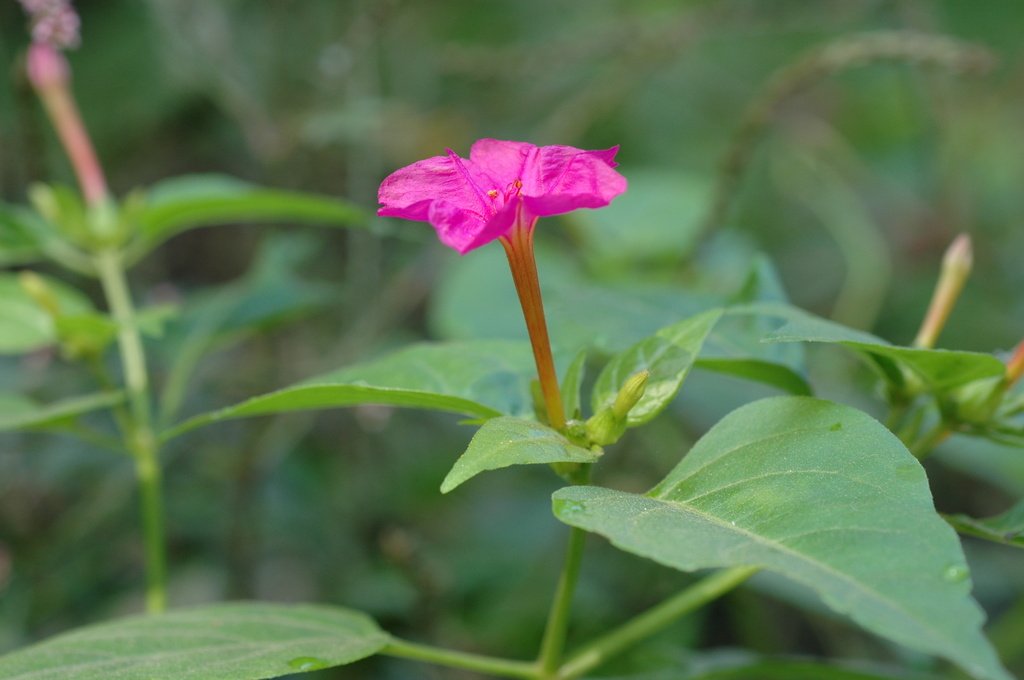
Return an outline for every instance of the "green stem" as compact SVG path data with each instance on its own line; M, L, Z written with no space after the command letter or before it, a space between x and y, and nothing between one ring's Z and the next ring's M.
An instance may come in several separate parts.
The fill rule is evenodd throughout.
M929 456L939 444L940 444L952 434L952 430L945 422L941 422L923 435L918 438L908 447L913 456L919 460L923 460Z
M502 677L520 678L535 680L539 677L536 665L532 663L505 659L444 649L392 638L390 643L378 653L389 656L419 660L446 666L471 670Z
M140 487L141 518L146 558L146 608L148 613L158 613L166 610L166 563L159 449L153 430L147 367L140 333L126 278L122 254L114 249L105 249L95 254L94 260L111 313L118 327L117 337L129 407L129 422L123 432L126 447L135 460L136 473Z
M567 635L572 603L581 565L586 536L586 531L573 527L570 534L565 558L544 634L538 659L538 664L545 677L550 676L556 671L561 660Z
M717 572L690 586L671 598L639 615L615 630L586 645L572 656L558 671L556 680L572 680L585 674L640 641L661 630L678 619L740 585L760 569L754 567L737 567Z

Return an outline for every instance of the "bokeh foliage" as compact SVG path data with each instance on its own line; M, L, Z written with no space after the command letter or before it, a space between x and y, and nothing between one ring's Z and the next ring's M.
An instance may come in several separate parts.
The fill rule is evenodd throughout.
M372 209L378 180L395 167L487 136L597 148L617 144L631 191L607 210L541 223L541 267L556 346L573 349L595 310L618 309L628 321L589 341L598 356L623 349L654 330L742 291L763 250L779 272L776 285L801 306L900 344L908 344L921 320L943 249L959 231L973 235L977 268L939 346L988 352L1012 347L1023 335L1024 169L1024 50L1019 39L1024 6L956 0L687 0L444 0L83 0L83 47L71 56L77 97L117 194L184 172L225 173L265 185L342 196ZM550 517L548 495L561 484L543 469L488 474L442 498L437 487L470 436L454 417L363 407L317 415L292 414L221 424L178 439L166 452L173 604L242 597L332 602L367 610L390 629L462 648L529 655L537 641L549 592L536 584L555 580L562 528ZM132 273L140 303L198 301L151 344L158 382L195 337L184 332L217 317L180 415L204 412L369 358L414 339L524 336L500 253L483 251L462 259L435 243L429 226L380 220L366 234L295 225L206 228L174 237ZM108 614L137 610L139 554L131 473L124 459L57 434L25 433L0 438L0 651ZM891 658L895 652L821 611L808 596L767 579L697 619L681 623L622 666L624 671L678 658L680 645L742 644L760 652ZM854 60L781 98L748 146L749 160L721 220L706 229L721 165L751 104L774 75L822 45L882 30L948 36L993 56L990 68L967 68L958 60ZM699 365L670 412L608 452L600 470L604 484L641 492L663 477L690 443L729 409L771 391L701 371ZM0 199L22 204L31 181L73 178L19 71L26 38L17 5L0 5L0 60L8 66L0 91ZM943 512L995 516L1024 491L1024 458L1018 450L954 437L927 466L937 506ZM615 551L597 540L579 592L579 633L597 631L676 589L688 577ZM0 361L0 389L48 401L95 390L86 376L47 349ZM1015 549L967 540L978 599L997 617L1022 605L1024 555ZM819 394L872 410L869 374L834 348L813 349L810 376ZM431 670L377 659L324 677L430 677ZM993 633L1022 670L1024 617L1017 613ZM762 350L798 363L797 347L770 344Z

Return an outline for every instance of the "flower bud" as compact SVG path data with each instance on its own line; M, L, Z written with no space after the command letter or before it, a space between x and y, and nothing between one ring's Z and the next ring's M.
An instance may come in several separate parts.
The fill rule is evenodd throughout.
M612 408L605 408L586 421L586 433L589 441L600 446L606 446L616 442L626 432L626 416L617 416Z
M1024 339L1017 346L1007 363L1005 379L1008 388L1013 386L1021 377L1024 372Z
M19 284L22 288L37 305L55 318L60 316L60 306L56 297L44 279L33 271L25 270L18 273Z
M56 49L47 44L36 42L29 47L27 57L27 73L30 81L35 89L40 92L56 87L66 87L70 81L70 70L64 56Z
M611 409L617 418L625 418L629 412L640 400L644 394L647 382L650 374L650 370L644 370L635 374L626 380L619 392Z
M941 273L924 321L912 346L928 349L934 347L950 313L958 298L973 266L973 257L970 238L967 234L960 234L947 250L943 258Z

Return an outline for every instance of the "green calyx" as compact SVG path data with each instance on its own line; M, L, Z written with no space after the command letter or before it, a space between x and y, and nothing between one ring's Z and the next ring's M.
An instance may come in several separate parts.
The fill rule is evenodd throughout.
M650 372L645 370L635 374L625 381L612 406L601 410L585 422L586 435L590 442L599 446L605 446L615 442L622 437L627 427L627 417L629 412L640 400L644 393Z

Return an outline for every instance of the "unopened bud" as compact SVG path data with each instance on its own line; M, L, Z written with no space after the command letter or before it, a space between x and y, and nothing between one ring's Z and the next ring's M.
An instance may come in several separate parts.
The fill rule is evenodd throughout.
M924 321L913 343L915 347L929 349L934 347L940 333L967 280L973 265L973 257L970 237L962 233L954 241L947 250L943 258L941 273Z
M56 318L60 315L60 306L56 297L44 279L34 272L28 270L24 270L18 273L19 282L22 288L32 299L36 304L52 316Z
M617 416L612 408L604 408L585 422L586 434L591 443L601 446L606 446L616 442L626 432L626 416Z
M629 412L640 400L644 394L647 382L650 374L650 370L644 370L635 374L626 380L619 392L611 409L617 418L625 418Z
M1015 349L1013 354L1007 362L1006 374L1004 379L1009 388L1019 381L1024 372L1024 340L1022 340Z
M36 42L31 45L28 50L26 70L30 81L35 89L41 92L56 87L66 87L70 81L70 71L66 59L58 50L46 43Z

